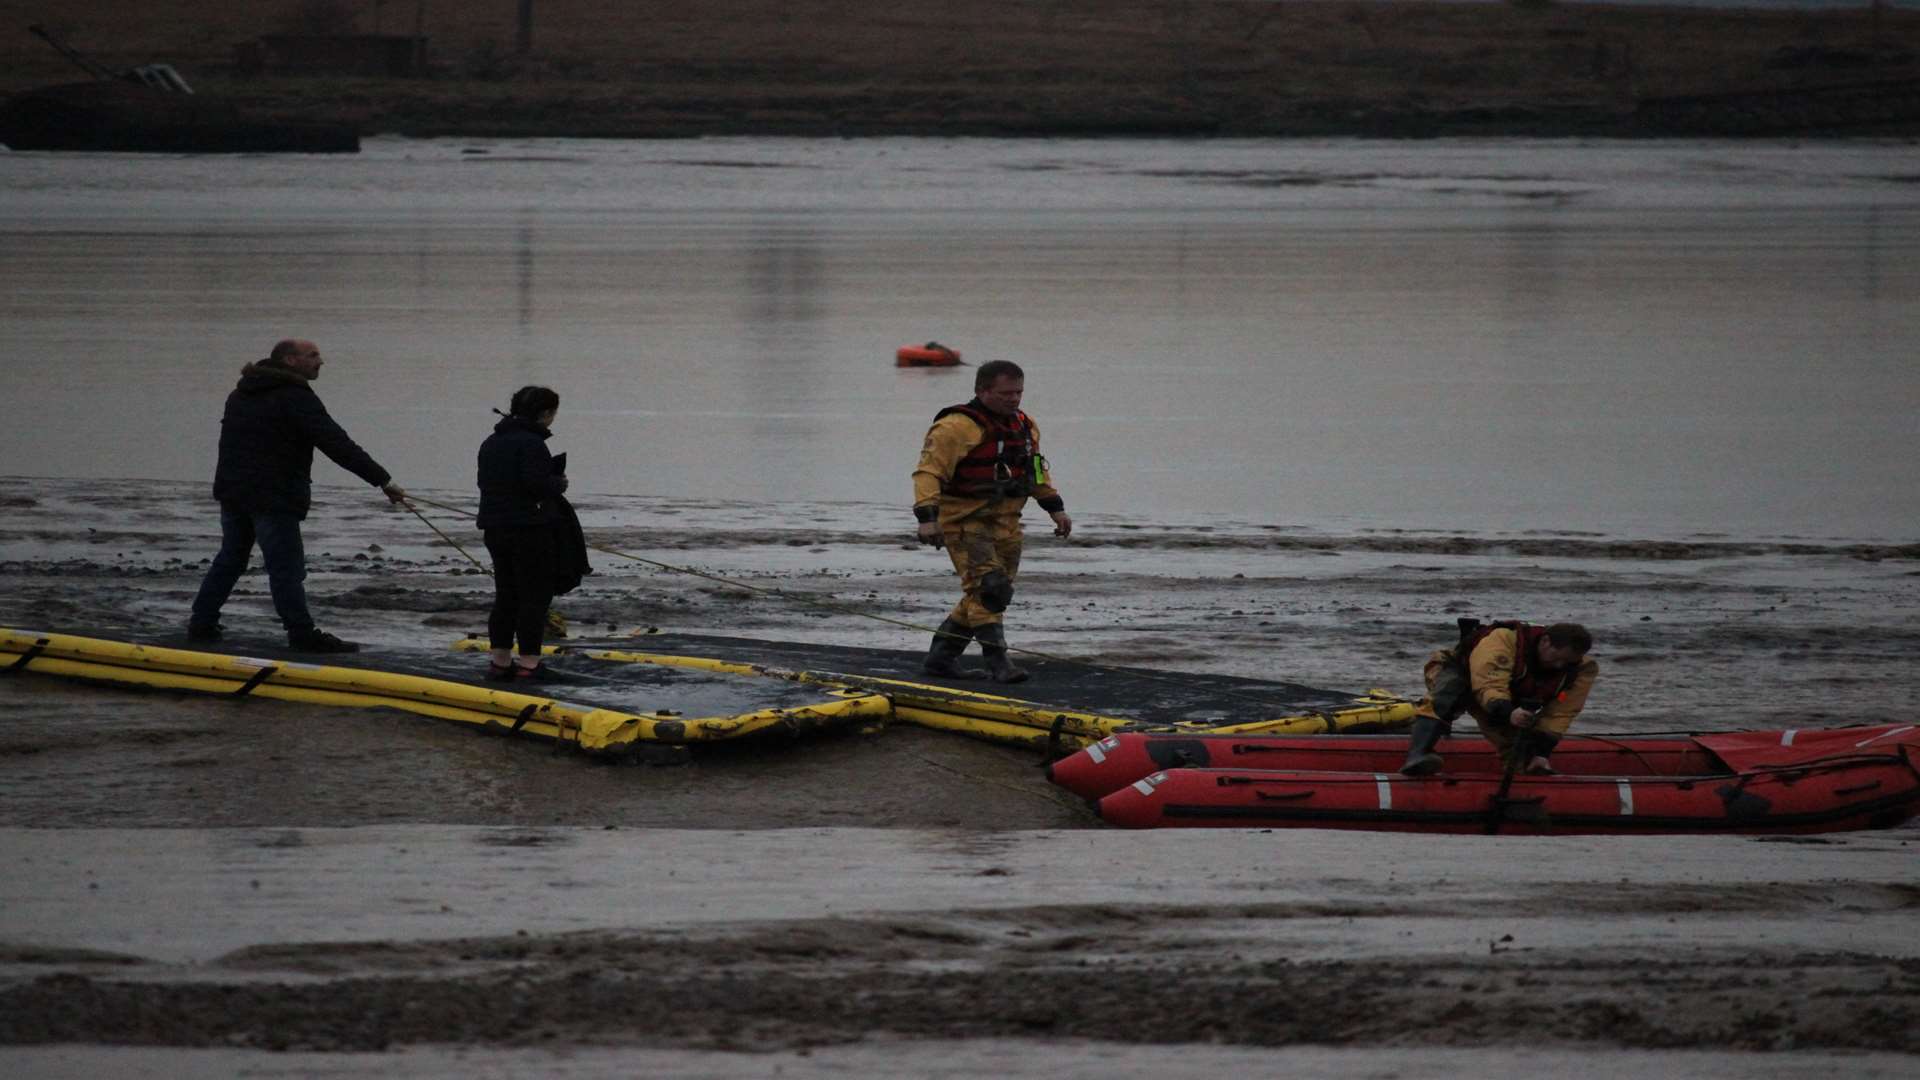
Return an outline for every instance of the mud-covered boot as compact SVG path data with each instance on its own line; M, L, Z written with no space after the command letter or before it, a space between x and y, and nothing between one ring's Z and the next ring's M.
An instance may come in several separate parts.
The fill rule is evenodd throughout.
M1443 758L1432 750L1444 732L1439 719L1432 717L1418 716L1414 719L1411 729L1408 756L1399 770L1399 774L1414 777L1430 775L1440 770Z
M997 683L1016 683L1026 681L1029 673L1010 662L1002 623L993 623L974 628L974 635L981 644L982 652L985 659L988 677Z
M947 677L964 677L968 674L959 668L957 662L964 652L975 633L974 629L957 623L951 617L944 621L933 635L928 654L919 668L923 674Z

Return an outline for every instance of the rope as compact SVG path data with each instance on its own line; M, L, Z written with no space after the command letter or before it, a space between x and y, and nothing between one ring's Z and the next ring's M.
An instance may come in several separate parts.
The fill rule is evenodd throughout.
M809 605L840 614L877 621L908 630L971 641L969 637L797 593L755 585L691 568L655 560L589 541L585 546L608 555L669 571L701 578L734 588ZM1183 681L1142 669L1122 668L1010 645L1008 651L1042 660L1170 683ZM1216 695L1245 701L1284 713L1288 707L1274 704L1263 697L1220 687L1211 687L1210 692ZM409 493L408 499L468 518L478 518L475 512ZM1319 718L1332 730L1331 718L1316 711L1311 714ZM429 521L429 527L452 543L440 529ZM418 510L409 505L408 509L427 522Z
M842 614L873 619L911 630L918 630L954 637L960 636L926 628L917 624L821 600L807 595L754 585L698 570L650 559L593 542L587 542L586 546L602 553L677 573L698 577L731 587L808 604ZM474 512L409 494L409 499L470 518L478 517ZM436 533L446 539L446 534L428 521ZM424 521L428 520L415 509L414 513Z
M409 501L403 504L407 510L425 524L444 541L456 549L479 569L491 576L492 572L491 568L479 560L417 509L412 503L416 496L409 496ZM417 499L435 506L442 505L425 499Z

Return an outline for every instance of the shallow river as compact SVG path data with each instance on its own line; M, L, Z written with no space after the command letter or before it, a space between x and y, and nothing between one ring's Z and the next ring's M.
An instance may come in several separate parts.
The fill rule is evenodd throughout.
M222 158L0 154L0 396L16 414L0 431L0 471L19 475L200 480L210 475L220 399L240 367L283 335L314 337L330 360L319 388L338 418L409 486L469 486L473 450L514 387L541 381L564 397L554 448L572 450L577 492L765 501L906 503L908 469L931 414L970 393L967 371L896 370L894 348L938 338L974 361L1011 357L1028 368L1028 400L1072 509L1160 523L1207 516L1318 530L1587 531L1644 540L1717 534L1910 541L1920 502L1909 472L1920 410L1920 159L1906 143L1593 143L1573 141L774 140L471 142L374 139L361 156ZM323 463L319 482L349 479Z

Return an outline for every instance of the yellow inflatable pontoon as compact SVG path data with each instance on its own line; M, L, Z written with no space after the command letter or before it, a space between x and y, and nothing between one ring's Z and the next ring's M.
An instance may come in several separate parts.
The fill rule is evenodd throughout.
M476 685L448 678L337 665L317 665L291 659L245 657L63 634L0 629L0 670L41 674L118 685L236 697L255 697L337 706L399 709L426 716L554 740L593 754L623 754L649 744L689 745L761 735L799 734L831 727L883 724L891 717L891 705L883 695L827 689L804 703L771 705L725 715L689 716L671 707L677 696L672 685L627 688L616 683L565 688L585 696L645 696L661 708L645 711L579 703ZM769 694L734 693L731 698L746 701ZM373 662L382 658L366 653L354 655L357 662ZM712 700L711 691L687 695Z

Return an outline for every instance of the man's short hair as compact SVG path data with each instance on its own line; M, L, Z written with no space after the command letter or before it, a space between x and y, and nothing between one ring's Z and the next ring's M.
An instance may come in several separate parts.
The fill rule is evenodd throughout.
M283 363L287 358L300 354L299 342L293 339L286 339L278 342L273 346L269 356L270 360L277 363Z
M976 393L990 388L1000 377L1007 376L1024 380L1024 373L1020 366L1010 360L992 360L983 364L977 369L974 388Z
M1592 649L1593 639L1591 634L1583 625L1563 622L1549 626L1546 631L1547 638L1555 647L1570 648L1579 656L1584 656Z

